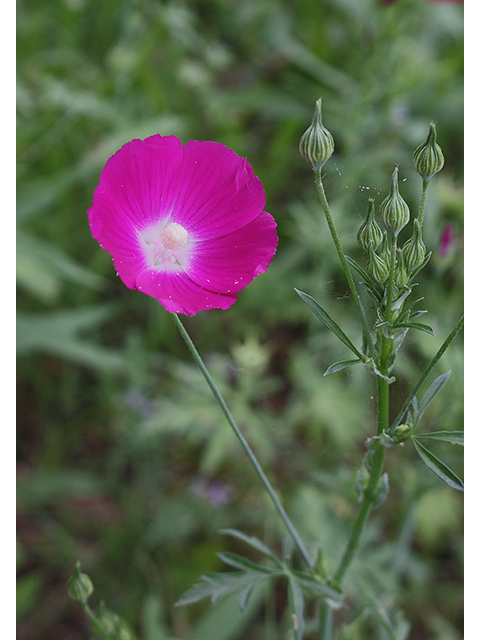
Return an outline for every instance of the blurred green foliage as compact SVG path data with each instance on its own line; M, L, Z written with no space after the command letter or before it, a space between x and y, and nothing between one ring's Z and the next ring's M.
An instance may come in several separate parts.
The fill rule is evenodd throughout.
M310 122L316 98L323 97L324 122L335 138L337 152L324 168L326 189L345 251L361 262L354 238L370 197L385 198L393 165L399 162L402 194L413 210L418 206L421 183L410 162L413 149L424 140L434 119L446 166L432 181L425 223L425 243L433 253L419 289L437 336L410 334L397 365L393 411L397 408L462 312L463 5L407 0L387 4L377 0L167 0L19 0L17 4L18 346L18 639L90 639L84 612L68 598L65 584L78 558L95 583L95 597L125 618L144 640L175 638L225 640L287 637L290 622L284 610L286 593L282 586L255 596L244 615L230 598L215 606L174 607L175 600L205 572L222 569L216 552L237 547L217 531L232 526L279 546L284 532L167 315L156 301L125 288L115 275L110 258L90 236L86 215L101 170L108 157L128 140L157 133L220 141L248 159L265 186L268 209L278 221L280 245L270 269L243 291L230 311L201 312L186 324L238 421L280 493L292 518L314 551L321 545L327 563L335 564L356 505L354 478L372 428L372 377L360 367L323 378L327 365L346 356L343 347L318 321L295 293L294 286L315 296L353 337L360 335L314 190L311 171L298 153L298 140ZM352 597L342 638L386 637L380 613L398 605L412 626L411 639L459 640L462 634L462 497L439 483L408 445L386 457L391 496L375 513L345 587ZM435 373L453 369L447 390L436 399L426 417L425 430L462 428L462 344L455 342ZM461 455L457 447L439 445L434 449L461 475ZM446 251L442 239L448 228L451 238Z

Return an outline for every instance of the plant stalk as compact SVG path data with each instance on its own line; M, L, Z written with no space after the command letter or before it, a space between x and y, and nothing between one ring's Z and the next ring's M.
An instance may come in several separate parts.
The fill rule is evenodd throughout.
M205 365L190 337L177 314L172 313L172 318L194 359L201 371L214 396L227 420L241 444L274 504L278 512L305 562L311 571L314 569L314 564L304 544L279 499L277 495L250 446L237 425L227 405Z
M335 227L321 177L321 169L314 169L315 179L315 184L320 201L323 208L327 223L341 263L345 274L348 285L350 289L353 301L361 320L364 337L368 345L371 358L375 352L375 350L367 321L365 312L347 261Z

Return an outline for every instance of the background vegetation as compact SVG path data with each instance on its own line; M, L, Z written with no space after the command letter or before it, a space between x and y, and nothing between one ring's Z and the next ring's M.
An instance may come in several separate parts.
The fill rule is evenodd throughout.
M356 504L353 480L364 451L363 441L372 433L371 376L360 367L323 378L327 366L346 354L295 293L294 286L315 296L354 335L359 336L334 251L316 199L311 171L298 153L298 141L311 119L316 98L323 97L324 121L336 140L336 153L325 167L325 184L346 252L362 261L354 239L369 197L385 198L394 162L400 164L402 195L415 211L422 185L411 164L411 153L427 136L429 121L434 119L446 161L444 170L432 180L424 237L433 254L420 288L436 337L411 333L398 365L394 410L462 312L463 4L415 0L239 0L103 0L17 0L18 143L17 314L18 526L17 637L21 640L85 640L92 636L81 608L67 597L65 585L77 558L95 583L93 605L102 600L130 623L142 639L233 640L288 637L284 587L256 595L242 616L235 600L175 609L174 603L204 572L220 570L219 550L247 551L218 530L232 526L280 546L284 532L164 309L152 299L128 289L116 278L110 258L90 236L86 215L103 163L127 140L156 133L220 141L248 159L265 186L268 209L277 220L281 244L269 270L243 291L230 311L203 312L185 322L244 431L282 496L292 519L314 551L320 543L334 565ZM462 498L427 470L408 445L386 457L391 489L388 501L375 513L346 587L352 596L344 621L353 620L371 596L384 609L398 604L412 625L411 639L459 640L462 636ZM454 369L447 386L428 412L425 429L460 429L462 424L462 345L459 339L444 358L435 374ZM461 455L457 448L434 449L461 475Z

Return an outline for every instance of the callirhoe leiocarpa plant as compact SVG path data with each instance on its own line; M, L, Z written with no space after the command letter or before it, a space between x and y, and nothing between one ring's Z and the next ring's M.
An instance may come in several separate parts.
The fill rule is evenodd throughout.
M236 592L240 608L244 610L254 589L266 584L283 583L288 593L290 635L297 640L308 637L329 640L368 636L406 640L411 626L400 614L389 615L379 607L364 608L357 620L346 625L349 594L344 581L358 550L371 512L388 497L390 483L385 463L387 452L411 444L427 467L453 490L463 491L463 482L453 470L424 444L435 441L463 445L463 431L455 430L422 431L422 418L427 408L447 382L451 372L439 374L425 390L423 385L463 325L463 317L457 321L408 393L395 418L391 416L391 389L395 382L395 364L408 332L435 333L423 320L422 297L417 294L417 277L432 257L422 238L430 180L445 164L433 122L426 139L413 153L413 164L423 183L417 213L413 214L400 192L400 166L393 167L388 195L378 204L370 198L356 237L364 256L363 264L345 254L327 198L322 173L334 150L334 139L323 123L321 98L316 103L312 122L301 138L299 152L312 167L316 190L346 281L362 337L358 345L313 295L312 291L293 290L317 317L351 353L348 358L331 363L324 372L328 376L361 364L372 381L376 418L356 474L357 510L337 566L329 567L324 561L324 550L304 541L252 447L244 435L178 315L191 316L204 309L229 309L243 288L268 269L277 249L278 239L274 217L264 210L266 199L262 184L246 160L219 143L192 141L182 146L177 137L156 135L127 143L108 161L101 174L88 215L92 235L111 256L117 273L126 286L156 298L169 312L225 418L238 439L286 529L282 553L264 541L231 527L222 532L251 550L260 561L230 552L220 553L221 560L232 570L206 574L179 599L177 606L186 606L210 597L213 604ZM87 604L94 587L78 564L69 583L69 596L80 601L100 638L132 638L134 633L118 617L103 606L95 613ZM404 242L399 236L411 221L411 233Z

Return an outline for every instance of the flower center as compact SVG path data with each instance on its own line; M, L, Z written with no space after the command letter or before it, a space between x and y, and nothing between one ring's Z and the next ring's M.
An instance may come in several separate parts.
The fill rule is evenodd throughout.
M165 249L174 251L183 248L187 242L188 236L188 232L179 224L174 222L167 225L161 232L160 239Z
M146 245L146 251L145 256L149 264L162 270L180 269L185 270L189 262L190 243L187 245L189 235L186 229L177 223L171 222L162 229L151 228L142 234L142 238Z

